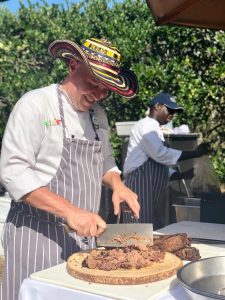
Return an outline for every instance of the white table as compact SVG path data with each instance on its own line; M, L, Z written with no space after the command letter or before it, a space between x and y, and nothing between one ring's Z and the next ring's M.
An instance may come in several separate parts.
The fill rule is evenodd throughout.
M59 299L74 300L90 300L94 299L105 300L111 300L113 299L122 300L190 300L190 297L186 296L185 291L177 282L176 276L160 281L148 284L123 286L90 283L74 278L67 273L66 268L66 262L57 266L35 273L31 274L30 278L24 280L20 290L20 296L19 300L55 300ZM188 235L196 237L212 238L212 232L216 233L216 238L225 239L225 225L194 222L185 222L187 221L169 225L157 231L159 232L169 234L171 233L188 231ZM196 244L192 244L200 250L201 257L204 258L213 256L224 255L225 251L225 244Z
M4 196L0 196L0 237L1 237L5 221L10 207L11 200L8 194L6 192ZM4 250L0 241L0 255L4 256Z
M182 288L178 286L175 277L160 282L135 286L114 286L89 283L83 284L83 282L74 278L70 278L73 283L73 287L64 287L65 282L69 282L68 278L65 279L61 286L55 283L49 283L45 282L46 278L33 278L35 277L24 280L20 292L20 300L54 300L58 299L75 300L73 299L82 300L113 300L117 299L128 300L150 300L157 299L161 300L168 299L180 299L182 298L173 298L183 293ZM65 274L65 265L63 264L53 271L61 271L63 277ZM167 293L170 286L174 288L170 291L172 292ZM188 298L182 297L183 300L188 300ZM86 293L83 289L86 289Z

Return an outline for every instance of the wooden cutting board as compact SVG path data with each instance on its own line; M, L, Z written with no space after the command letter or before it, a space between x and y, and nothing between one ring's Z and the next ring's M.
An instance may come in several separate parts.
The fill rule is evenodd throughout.
M94 269L90 269L82 266L83 260L90 254L82 252L80 252L72 255L68 258L67 263L67 270L70 275L78 279L84 280L89 282L105 284L118 285L132 285L149 283L157 281L168 278L176 274L176 272L179 268L183 266L182 260L174 255L170 253L166 252L164 259L160 262L153 263L151 266L139 269L135 269L125 270L123 269L107 271Z

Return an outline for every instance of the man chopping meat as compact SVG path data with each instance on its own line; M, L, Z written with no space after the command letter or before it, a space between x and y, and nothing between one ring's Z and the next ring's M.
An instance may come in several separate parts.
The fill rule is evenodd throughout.
M107 116L97 101L107 97L109 91L113 91L126 98L133 98L138 91L138 85L136 77L132 71L121 68L121 55L118 49L108 41L91 38L86 40L82 46L68 40L56 40L49 47L49 52L52 57L64 60L68 66L68 74L60 83L51 85L28 92L17 102L9 118L3 139L0 166L0 176L1 182L7 190L12 199L11 206L5 225L3 235L3 245L5 253L5 263L0 295L2 300L17 300L21 282L32 273L64 262L72 253L95 247L94 237L98 236L105 230L107 225L98 214L102 182L110 187L113 192L112 198L115 214L119 214L120 204L124 200L136 216L139 217L139 204L137 200L137 195L123 184L110 147ZM66 227L70 228L70 232L66 231Z

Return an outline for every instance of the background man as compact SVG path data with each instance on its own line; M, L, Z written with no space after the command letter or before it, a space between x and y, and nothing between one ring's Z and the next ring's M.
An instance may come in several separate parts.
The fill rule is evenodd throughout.
M149 115L137 122L134 126L131 131L127 154L124 165L125 184L137 194L141 209L139 222L144 223L153 223L155 229L163 227L163 212L165 204L161 196L166 187L168 180L172 180L184 178L191 178L193 175L193 169L182 174L176 173L173 174L169 172L169 166L174 165L179 161L191 158L199 157L204 154L208 154L208 143L201 143L194 151L181 151L169 148L165 144L165 140L160 126L166 124L171 121L175 113L181 113L184 109L178 105L170 94L166 93L160 93L151 100L148 105L150 109ZM123 215L123 219L125 223L135 221L131 213L124 210Z

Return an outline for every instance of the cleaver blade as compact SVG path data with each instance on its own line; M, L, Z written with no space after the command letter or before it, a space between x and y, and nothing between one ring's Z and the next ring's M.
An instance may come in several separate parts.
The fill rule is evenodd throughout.
M153 245L153 225L150 223L132 223L126 224L128 223L124 224L107 224L107 228L106 229L100 236L96 238L96 243L98 247L124 247L136 244Z

